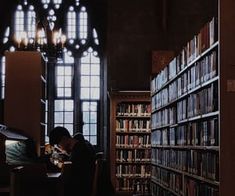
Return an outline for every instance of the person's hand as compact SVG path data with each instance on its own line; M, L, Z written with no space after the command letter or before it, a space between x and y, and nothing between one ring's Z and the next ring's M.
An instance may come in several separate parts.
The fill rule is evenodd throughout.
M53 146L52 146L49 144L45 144L45 154L52 154L53 150Z
M58 161L57 166L58 167L61 169L63 166L63 162Z

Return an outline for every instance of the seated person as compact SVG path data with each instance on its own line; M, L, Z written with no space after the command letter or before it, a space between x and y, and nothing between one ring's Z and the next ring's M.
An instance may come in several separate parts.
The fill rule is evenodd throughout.
M73 138L79 141L80 142L85 142L90 149L92 151L93 151L94 154L96 154L95 150L92 144L87 140L86 140L81 132L78 132L74 134Z
M95 166L95 152L91 144L87 144L90 142L84 140L84 137L78 136L78 139L72 138L70 134L66 128L58 126L51 130L49 138L50 145L57 145L62 151L66 151L69 155L69 159L72 163L71 170L72 168L71 176L65 188L65 196L79 195L84 196L89 196L91 192Z

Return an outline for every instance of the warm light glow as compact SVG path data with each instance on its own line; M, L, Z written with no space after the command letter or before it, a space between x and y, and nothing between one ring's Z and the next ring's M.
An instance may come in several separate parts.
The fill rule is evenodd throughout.
M18 32L15 35L15 42L18 46L16 48L25 50L30 49L36 49L44 54L53 55L61 54L62 48L63 48L66 41L66 37L63 33L62 35L62 30L61 28L57 31L49 29L49 25L44 25L43 27L39 28L35 35L32 37L24 31ZM50 39L52 40L47 40ZM52 44L53 46L50 45Z
M27 46L28 44L28 37L26 32L22 32L22 37L21 35L22 39L22 42L24 46Z
M20 35L18 34L16 34L15 37L16 42L18 46L19 47L20 47L21 39Z
M15 36L15 39L18 46L19 47L20 47L22 43L23 46L27 46L28 44L28 37L26 32L24 31L19 33L18 32Z
M66 36L64 34L61 36L61 40L62 46L63 47L66 41Z
M38 38L37 43L40 45L42 45L46 43L45 38L46 37L44 29L42 29L38 31L37 34Z
M67 36L63 35L61 37L61 42L64 43L66 42L66 37Z
M59 36L59 32L54 32L53 35L53 44L56 45L57 45L60 34Z
M60 28L60 30L53 33L53 44L56 45L60 45L60 43L62 47L63 47L66 40L66 37L63 33L62 35L62 31Z

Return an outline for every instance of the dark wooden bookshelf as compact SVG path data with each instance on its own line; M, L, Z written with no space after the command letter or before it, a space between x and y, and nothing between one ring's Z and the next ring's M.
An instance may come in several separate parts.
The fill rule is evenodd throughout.
M150 142L151 138L150 121L150 91L116 91L110 93L110 98L111 110L110 114L111 136L110 152L111 174L111 179L117 194L121 194L125 193L130 195L134 193L146 193L149 191L149 187L151 167L151 146Z
M6 52L6 83L5 87L4 116L4 123L6 126L15 128L23 131L27 135L35 141L37 148L37 152L39 156L44 152L42 150L45 144L46 119L45 115L46 105L47 104L46 100L47 92L46 94L47 80L46 82L47 74L47 63L45 59L40 52L34 51L16 51L14 52Z
M152 106L151 125L152 133L151 137L152 155L152 176L151 185L152 195L171 195L188 196L200 195L215 196L219 194L220 180L219 160L220 150L220 100L219 97L220 83L219 47L220 45L217 33L218 29L217 22L218 18L214 15L202 28L182 49L182 50L170 63L165 65L151 81L151 102Z

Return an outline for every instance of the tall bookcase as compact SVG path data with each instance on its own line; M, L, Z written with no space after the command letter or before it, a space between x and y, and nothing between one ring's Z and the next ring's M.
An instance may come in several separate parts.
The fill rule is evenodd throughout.
M23 131L26 135L34 140L36 144L38 155L42 153L42 148L40 148L44 146L45 137L46 121L45 115L46 103L46 75L47 65L45 60L40 52L32 51L18 51L14 52L6 52L6 80L5 89L4 112L4 124L9 127L15 128Z
M217 17L213 17L210 21L203 26L200 30L185 46L178 55L155 76L151 82L151 99L152 107L151 122L152 168L151 187L152 195L203 196L215 196L219 195L219 178L220 174L219 170L220 154L220 123L220 106L219 93L220 89L219 48Z
M132 91L118 91L110 93L110 122L111 130L110 147L111 179L117 193L118 192L129 193L145 193L149 190L151 167L150 158L151 160L150 129L150 92Z

